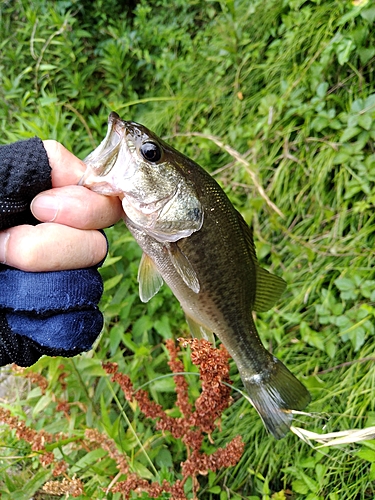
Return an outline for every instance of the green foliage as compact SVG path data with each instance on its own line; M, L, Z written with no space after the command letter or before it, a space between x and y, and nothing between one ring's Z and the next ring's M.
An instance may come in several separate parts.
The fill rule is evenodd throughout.
M0 5L0 142L5 143L35 135L57 139L82 159L104 137L108 112L113 109L126 119L137 120L165 137L178 149L195 159L215 176L247 221L253 223L259 261L268 269L283 276L289 287L276 308L256 318L262 340L305 382L312 394L311 416L298 416L295 424L320 433L373 425L375 277L374 271L375 103L374 72L375 50L375 8L372 1L353 2L309 0L219 0L138 1L18 0ZM74 445L88 427L99 429L131 457L132 467L147 479L158 471L159 479L173 481L184 451L175 439L156 433L151 422L141 417L137 408L126 406L122 395L105 378L100 361L118 362L120 372L130 375L135 387L146 385L153 399L174 414L174 385L168 373L164 339L187 334L183 313L166 286L147 304L140 303L136 275L141 252L121 223L107 230L111 253L102 269L105 291L101 305L106 320L103 335L92 352L71 360L43 358L32 370L48 378L46 393L35 387L12 403L11 411L33 428L70 435L51 451L69 463L69 472L82 478L88 498L119 498L118 494L104 493L116 472L113 461L99 450L84 450ZM248 445L238 466L208 475L201 483L199 499L286 499L292 493L294 499L363 499L375 497L374 443L313 450L291 433L280 443L267 436L257 415L247 401L235 396L234 404L222 415L222 432L214 432L214 447L223 446L239 433ZM48 478L37 454L4 425L1 432L0 491L1 498L31 498ZM252 182L252 171L285 218L274 213ZM200 394L196 375L188 375L191 398ZM70 402L70 416L56 411L59 398ZM221 144L233 147L247 164L240 163ZM188 355L183 355L185 371L195 372ZM242 386L235 365L231 374L237 388Z

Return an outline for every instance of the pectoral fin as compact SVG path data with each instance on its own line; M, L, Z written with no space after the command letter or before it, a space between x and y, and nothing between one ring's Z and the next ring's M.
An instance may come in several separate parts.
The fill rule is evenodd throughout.
M258 312L264 312L272 308L283 292L285 291L286 285L285 281L281 278L270 273L257 265L256 270L256 294L253 309Z
M215 346L215 339L214 334L213 332L197 322L193 319L185 312L186 321L187 321L190 330L193 337L200 339L204 339L212 343L213 346Z
M163 283L163 280L153 261L147 254L143 253L139 267L138 273L139 291L140 298L142 302L148 302L159 290Z
M175 268L178 273L189 288L196 293L198 293L200 289L199 281L196 273L193 267L186 256L185 256L176 243L171 243L168 248L169 254L171 261Z

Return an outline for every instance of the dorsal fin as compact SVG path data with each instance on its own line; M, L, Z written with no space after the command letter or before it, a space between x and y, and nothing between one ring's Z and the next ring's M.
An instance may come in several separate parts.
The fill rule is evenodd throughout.
M246 244L247 247L251 257L256 265L258 265L258 261L257 259L253 236L253 230L252 226L249 226L244 219L240 213L236 210L238 221L244 237Z
M253 229L247 225L240 213L238 211L238 216L242 230L250 256L253 260L256 272L256 289L255 298L253 306L253 310L259 312L264 312L272 308L285 290L286 286L285 281L281 278L268 272L268 271L260 267L257 259L253 236Z
M256 270L256 293L253 310L259 312L264 312L272 308L285 290L286 286L286 282L281 278L270 273L266 270L257 265Z

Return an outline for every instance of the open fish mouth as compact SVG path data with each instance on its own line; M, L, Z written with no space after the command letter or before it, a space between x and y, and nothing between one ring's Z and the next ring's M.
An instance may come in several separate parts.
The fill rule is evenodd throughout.
M113 112L109 115L107 132L105 137L98 147L83 160L85 164L99 176L104 176L112 169L118 158L118 154L121 146L121 144L126 132L125 124L116 113ZM87 169L85 174L80 180L79 185L84 185L85 177L86 173L88 173L89 169Z
M85 172L80 180L78 184L89 188L96 192L107 195L116 195L122 198L122 194L124 190L120 182L133 176L137 168L137 165L132 158L131 151L133 146L131 142L126 139L127 131L126 124L115 112L111 112L108 119L108 126L106 136L96 149L93 151L83 160L87 167ZM119 169L122 170L119 176Z

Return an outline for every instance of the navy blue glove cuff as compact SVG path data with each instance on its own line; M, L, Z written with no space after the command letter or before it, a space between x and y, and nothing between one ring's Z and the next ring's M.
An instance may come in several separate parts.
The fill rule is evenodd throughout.
M19 335L11 330L4 314L0 310L0 367L10 363L15 363L20 366L25 367L33 365L43 355L71 357L80 354L81 350L68 350L52 348L43 346L29 338Z
M18 333L22 336L31 339L44 347L60 349L68 351L73 350L80 352L86 351L91 349L93 344L100 332L103 325L102 315L98 309L86 311L82 311L56 314L46 318L28 315L12 313L6 313L5 316L11 330Z
M34 312L40 315L44 315L53 313L92 307L97 305L101 297L103 290L101 277L96 268L91 268L65 271L45 272L27 272L8 267L0 272L0 309L24 312Z
M33 340L43 347L61 350L73 350L79 352L89 350L99 334L103 325L102 316L97 306L103 290L101 276L95 268L43 273L30 273L11 268L6 268L0 274L0 307L3 311L8 324L11 330L19 335Z

